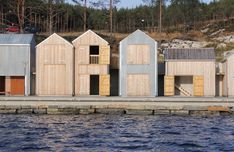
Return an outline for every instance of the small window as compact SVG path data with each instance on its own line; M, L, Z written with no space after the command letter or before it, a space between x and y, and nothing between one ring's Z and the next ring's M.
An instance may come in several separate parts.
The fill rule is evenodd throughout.
M90 64L99 64L99 46L90 46Z
M90 46L90 55L99 55L99 46Z

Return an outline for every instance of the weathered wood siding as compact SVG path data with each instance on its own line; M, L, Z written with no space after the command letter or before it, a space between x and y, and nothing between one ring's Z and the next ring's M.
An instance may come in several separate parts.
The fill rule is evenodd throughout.
M127 48L127 64L150 64L150 49L148 45L129 45Z
M165 73L166 75L175 76L203 76L204 78L204 96L215 96L215 62L213 61L170 61L166 62L166 69Z
M199 97L204 96L204 76L193 76L193 93L194 91L193 95L196 96L201 96Z
M150 84L150 79L148 74L128 74L127 77L127 95L130 96L149 96L150 94L150 89L151 91Z
M109 72L109 67L105 65L91 64L93 65L80 65L79 68L76 69L79 71L77 71L79 75L86 74L96 75L101 74L108 74Z
M99 82L99 94L102 96L106 96L110 95L110 75L100 75L99 80L100 84Z
M107 41L106 41L99 36L95 33L90 30L89 30L77 38L72 42L75 47L75 94L78 95L90 95L90 75L107 75L109 74L110 54L110 47ZM90 64L90 46L99 46L99 49L98 64ZM103 93L103 95L108 95L105 93ZM98 84L102 84L101 82ZM104 86L107 87L107 85Z
M167 96L171 96L175 95L175 77L174 76L170 76L168 75L164 77L164 95Z
M226 62L223 63L223 68L225 75L224 73L223 86L223 95L226 96L234 96L234 54L230 55L227 59Z
M222 64L223 74L224 72L223 83L223 88L221 89L223 89L222 93L224 93L221 95L226 96L228 95L228 88L227 90L228 86L228 81L227 80L228 76L227 67L228 61L227 60Z
M56 34L54 34L39 44L36 49L37 60L36 61L36 94L39 95L72 95L73 91L73 74L74 70L73 65L73 46L68 42L61 37Z

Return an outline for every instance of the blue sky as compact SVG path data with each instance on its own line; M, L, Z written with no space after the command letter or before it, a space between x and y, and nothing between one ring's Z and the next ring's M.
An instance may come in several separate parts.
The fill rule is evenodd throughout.
M142 0L121 0L121 1L117 6L118 8L122 7L127 8L133 8L140 5L141 4L143 4ZM208 3L212 1L213 0L202 0L203 2L207 2Z

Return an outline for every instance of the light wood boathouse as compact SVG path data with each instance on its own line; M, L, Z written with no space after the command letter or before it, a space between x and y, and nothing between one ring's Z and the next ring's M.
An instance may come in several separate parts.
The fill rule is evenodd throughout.
M199 49L167 49L164 51L165 63L165 68L164 91L164 96L172 96L176 95L181 96L215 96L215 77L216 73L215 62L215 53L213 48L203 48Z
M72 42L75 47L75 95L79 96L81 95L85 96L86 95L97 95L106 96L110 95L110 76L109 72L110 58L110 47L107 41L102 38L91 30L89 30L77 38Z
M74 53L73 45L55 33L49 37L36 46L36 94L40 96L71 96L73 93L74 73L74 65L73 61Z
M222 85L220 86L223 86L219 88L221 93L222 93L223 96L228 96L233 97L234 95L234 50L232 51L226 52L224 58L224 60L222 62L222 66L220 70L220 74L221 72L223 75L223 77L220 77L220 80L222 80Z

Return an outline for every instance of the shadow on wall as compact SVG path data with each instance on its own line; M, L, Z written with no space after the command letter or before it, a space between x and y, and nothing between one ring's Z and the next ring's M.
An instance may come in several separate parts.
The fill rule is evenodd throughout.
M111 93L110 91L110 96L117 96L120 94L118 93L119 87L119 70L117 69L111 69L110 72L110 87Z

